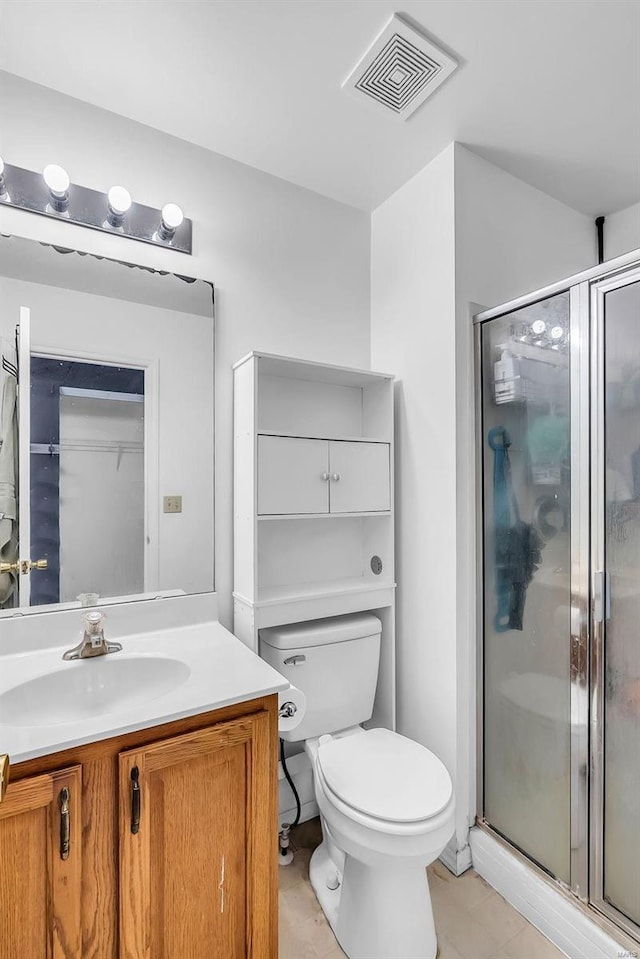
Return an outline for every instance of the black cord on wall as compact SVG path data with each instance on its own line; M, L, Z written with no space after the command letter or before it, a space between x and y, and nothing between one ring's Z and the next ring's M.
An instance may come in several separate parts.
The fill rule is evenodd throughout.
M295 819L291 826L291 827L295 827L299 822L301 814L301 805L299 795L287 768L284 749L284 740L280 738L280 757L283 769L283 771L293 793L296 804L297 811Z
M595 220L595 224L597 233L598 265L604 262L604 230L605 216L599 216Z

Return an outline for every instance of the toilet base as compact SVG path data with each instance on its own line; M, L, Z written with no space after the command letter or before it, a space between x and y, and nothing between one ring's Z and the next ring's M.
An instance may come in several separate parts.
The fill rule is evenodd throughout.
M427 876L425 866L390 860L388 869L373 868L346 854L341 885L335 890L327 889L326 876L334 869L324 841L313 854L310 865L310 880L315 893L340 945L350 959L436 959L437 943Z
M327 878L330 872L334 873L335 868L330 859L326 841L323 841L312 854L309 866L309 876L312 887L325 916L335 934L335 928L337 920L342 887L341 883L335 890L327 887Z

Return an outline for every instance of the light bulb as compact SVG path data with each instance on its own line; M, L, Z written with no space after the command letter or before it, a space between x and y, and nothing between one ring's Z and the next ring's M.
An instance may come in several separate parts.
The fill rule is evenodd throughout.
M176 229L183 223L184 216L180 207L173 203L168 203L162 208L161 215L161 223L156 234L156 238L164 242L169 242L173 239Z
M173 203L167 203L162 209L162 221L165 228L175 231L181 224L184 218L183 212L179 206Z
M124 187L116 185L110 188L108 192L108 208L107 219L108 225L114 228L119 228L123 223L126 213L130 209L132 202L131 195Z
M546 325L544 321L540 319L533 321L531 328L534 334L539 335L543 334L546 328Z
M70 180L68 174L61 166L54 164L49 164L44 168L43 175L46 184L53 195L59 197L63 197L68 191L70 184Z
M54 164L49 164L44 168L43 175L44 180L49 190L50 196L49 208L58 213L64 213L68 210L70 180L68 174L61 166Z
M112 186L108 192L108 199L109 205L114 212L121 214L126 213L131 206L132 202L131 196L127 190L121 186Z
M551 330L551 338L554 340L558 340L562 338L564 332L562 326L554 326Z

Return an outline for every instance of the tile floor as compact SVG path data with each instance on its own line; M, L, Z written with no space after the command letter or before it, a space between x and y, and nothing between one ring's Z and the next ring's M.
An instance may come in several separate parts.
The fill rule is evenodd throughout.
M441 959L563 959L564 954L559 951L472 870L457 879L437 860L428 870ZM321 839L319 820L315 819L296 828L292 834L295 857L291 866L279 868L280 897L280 942L279 959L343 959L344 954L338 945L316 899L308 879L308 864L312 851ZM399 956L388 959L403 959Z

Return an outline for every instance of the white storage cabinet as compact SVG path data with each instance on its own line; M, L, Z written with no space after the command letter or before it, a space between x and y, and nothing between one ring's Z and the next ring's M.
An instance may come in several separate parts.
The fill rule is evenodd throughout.
M254 352L234 365L234 633L257 652L259 629L366 610L374 611L382 623L381 664L373 723L395 728L393 451L393 376Z
M258 435L258 515L369 512L390 511L390 444L381 442L349 441L329 441L305 438Z

